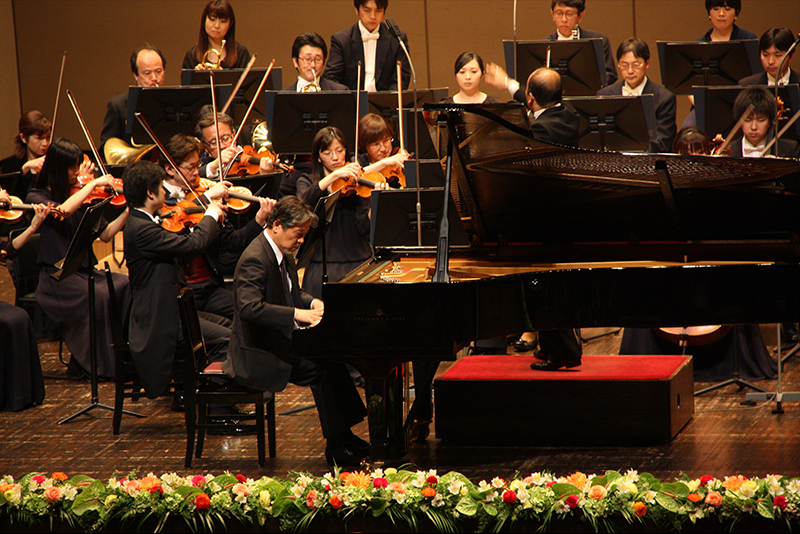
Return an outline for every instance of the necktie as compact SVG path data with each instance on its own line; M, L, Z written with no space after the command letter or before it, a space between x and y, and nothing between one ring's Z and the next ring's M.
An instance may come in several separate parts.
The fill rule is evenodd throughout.
M362 42L373 41L377 41L379 38L379 33L375 32L377 33L373 33L364 35L362 33Z
M286 262L285 257L280 263L280 269L287 305L291 307L295 307L291 291L289 284L289 277L288 272L286 268Z

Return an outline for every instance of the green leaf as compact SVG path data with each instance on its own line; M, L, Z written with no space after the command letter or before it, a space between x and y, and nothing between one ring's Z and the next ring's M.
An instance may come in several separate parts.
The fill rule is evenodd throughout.
M655 497L656 502L660 505L665 509L671 512L676 513L678 512L680 507L677 501L672 497L661 492L658 492Z
M758 501L757 506L758 513L763 517L770 519L775 519L774 512L774 507L770 499L763 499Z
M673 483L665 483L661 485L660 491L668 494L673 496L677 498L685 498L689 495L690 491L687 485L681 482L677 482Z
M496 506L490 503L481 503L481 505L485 512L489 515L493 517L496 516L498 512Z
M371 512L374 517L377 517L384 513L384 512L388 506L388 500L381 498L373 498L369 500L369 505Z
M456 510L463 515L469 516L470 517L475 516L478 510L478 503L471 495L461 496L456 506Z
M80 516L87 512L101 509L104 504L100 499L105 493L105 489L104 485L101 481L95 480L89 485L83 487L74 500L71 509L76 515Z
M568 483L557 483L550 486L550 489L560 498L571 495L579 495L583 492L580 489L573 485Z

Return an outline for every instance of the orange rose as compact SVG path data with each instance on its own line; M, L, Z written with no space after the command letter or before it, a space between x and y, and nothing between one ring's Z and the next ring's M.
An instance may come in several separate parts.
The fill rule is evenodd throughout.
M210 506L210 499L208 495L204 493L196 495L195 502L197 510L207 510Z
M737 475L732 477L728 477L722 484L725 489L732 491L738 491L746 480L748 479L741 475Z
M701 495L694 493L690 493L687 497L690 502L695 503L699 502L703 500L703 498Z
M338 509L342 507L343 506L343 502L341 498L337 495L334 495L329 498L329 502L334 509Z
M68 478L66 474L62 472L55 472L52 474L52 478L61 481L66 481Z
M44 495L46 499L49 503L54 503L61 499L62 493L61 489L56 486L50 486L45 490Z
M647 506L642 502L638 501L633 504L633 508L637 516L642 517L646 514L647 510Z
M705 503L715 507L719 507L722 502L722 497L720 493L716 491L710 491L705 499Z
M423 488L421 492L423 496L430 498L434 497L436 494L436 490L433 488L428 486L424 488Z
M594 485L589 489L588 496L593 499L598 500L604 499L607 494L607 491L605 487L601 485Z
M10 490L14 488L14 484L0 483L0 494L2 494L9 490Z

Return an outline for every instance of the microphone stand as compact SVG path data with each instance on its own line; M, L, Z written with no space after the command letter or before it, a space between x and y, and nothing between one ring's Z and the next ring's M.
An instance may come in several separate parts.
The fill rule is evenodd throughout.
M800 42L800 36L799 36L790 47L780 63L776 74L775 87L775 98L777 104L779 81L780 80L785 62L790 59L794 50ZM777 141L778 135L778 121L776 116L775 124L773 125L774 129L775 141L774 155L778 157L778 145Z
M398 41L408 60L411 69L413 86L414 100L414 125L415 133L414 137L415 143L416 187L416 204L417 232L418 246L422 247L421 197L420 186L420 170L419 161L420 157L419 148L419 141L417 87L417 80L414 66L409 53L405 44L401 38L399 29L392 19L387 19L385 22L390 32ZM398 91L402 92L402 79L398 79Z

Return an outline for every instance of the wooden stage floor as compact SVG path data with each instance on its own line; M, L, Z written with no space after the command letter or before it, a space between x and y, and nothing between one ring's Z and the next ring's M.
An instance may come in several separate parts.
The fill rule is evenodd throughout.
M309 389L292 386L277 395L277 456L262 469L257 466L255 437L207 437L203 459L196 459L192 470L184 469L185 436L183 414L170 411L170 399L143 400L125 406L148 416L142 419L124 416L120 436L112 435L111 412L98 407L64 425L57 422L90 404L91 384L66 379L66 368L58 359L56 342L43 342L39 344L47 392L44 404L21 412L0 412L0 427L3 436L0 448L0 474L19 476L35 471L90 475L102 479L135 471L140 474L240 472L250 477L285 476L296 470L321 475L329 471L324 458L324 445L315 409L283 414L313 404ZM578 470L591 475L609 469L646 471L664 480L672 480L683 472L695 478L707 474L719 477L737 474L762 477L772 473L800 477L800 401L783 402L784 414L774 414L775 403L758 402L755 406L742 406L747 391L731 385L695 398L695 416L671 442L640 447L583 446L579 447L485 447L444 445L435 438L435 423L426 442L413 445L404 461L419 468L461 472L475 481L545 471L564 476ZM789 357L784 368L783 392L800 391L800 355ZM616 354L621 335L613 335L585 343L584 354ZM5 268L0 267L0 299L13 302L13 288ZM99 403L113 405L113 383L99 384ZM535 410L537 406L516 406L512 398L498 405L496 410ZM775 325L762 326L769 349L775 348ZM777 380L752 382L768 391L776 391ZM366 422L354 429L366 437ZM583 334L586 338L599 330L585 329ZM696 391L711 384L696 382ZM443 373L450 364L442 364L438 372Z

